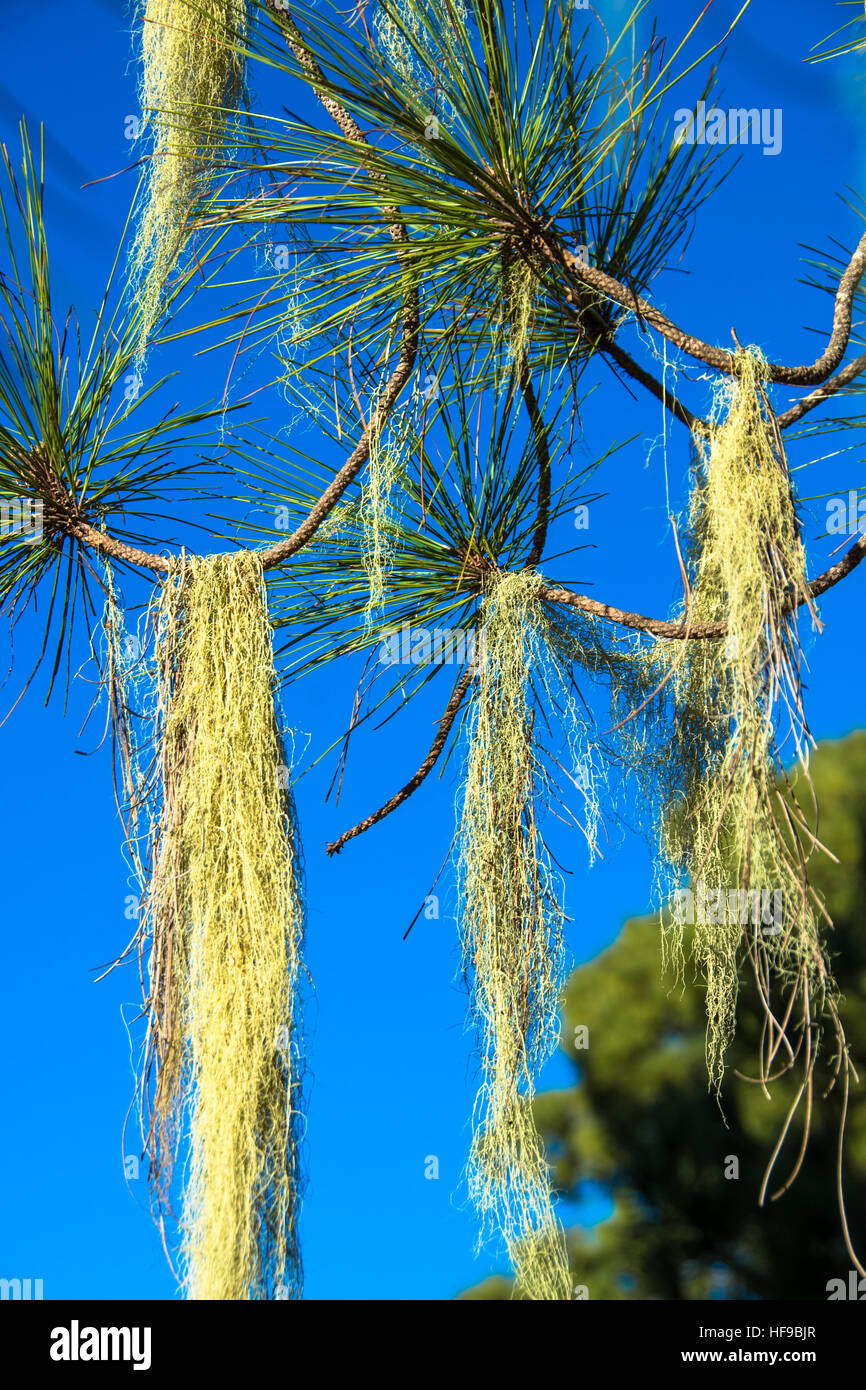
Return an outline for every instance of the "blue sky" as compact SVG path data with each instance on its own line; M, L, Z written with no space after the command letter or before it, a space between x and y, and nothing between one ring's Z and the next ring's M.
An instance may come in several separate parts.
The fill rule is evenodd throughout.
M310 1070L306 1197L302 1224L308 1298L447 1298L505 1263L495 1249L474 1257L475 1224L460 1185L476 1078L457 954L453 885L444 880L439 921L420 920L406 943L401 938L433 880L451 839L458 774L455 760L396 815L328 862L323 845L386 798L417 766L428 747L434 703L373 738L355 740L340 807L323 800L334 764L328 760L297 786L308 878L308 965L315 985L306 1022ZM135 1082L126 1020L135 1016L139 983L131 966L96 985L93 975L125 946L134 925L123 916L129 892L107 748L98 751L100 716L80 732L93 687L77 680L65 719L59 703L44 710L38 681L0 731L2 892L2 1035L0 1275L43 1279L46 1298L172 1298L175 1290L147 1211L144 1178L126 1183L122 1159L137 1148L122 1132ZM731 328L776 361L812 361L830 322L830 301L801 285L803 244L854 246L863 226L837 194L863 185L862 80L855 62L809 67L801 60L843 13L827 0L756 0L731 43L723 75L723 106L781 109L784 135L778 156L750 146L712 205L703 210L681 267L657 280L652 296L671 317L707 340L729 345ZM132 44L122 2L5 7L0 19L0 132L14 150L19 115L46 128L47 212L56 303L75 302L82 316L95 306L134 191L131 175L81 188L129 164L124 119L137 110ZM676 598L677 567L666 523L666 487L681 502L688 461L686 449L654 401L636 401L602 369L582 420L589 455L636 436L601 472L585 550L568 571L595 595L621 606L661 615ZM639 840L612 829L603 861L589 871L576 837L555 842L568 867L569 948L576 962L590 958L616 935L624 918L649 908L649 854ZM837 738L864 723L859 574L822 601L826 630L809 645L808 710L816 738ZM283 702L300 746L321 752L345 727L355 687L355 670L337 665L292 687ZM797 474L802 497L855 488L863 471L858 447ZM177 389L184 406L222 394L206 363L189 358ZM35 649L35 626L22 623L15 633L15 664L0 705L5 715ZM824 537L824 503L806 511L811 568L822 571L839 539ZM678 37L701 6L668 0L659 10L662 28ZM739 6L715 0L709 32L719 34ZM668 115L700 95L696 81L670 96ZM830 448L804 442L790 451L795 467ZM556 1057L543 1080L562 1085L572 1072ZM706 407L709 382L690 385L687 400ZM626 6L599 0L598 11L613 25ZM426 1156L439 1157L439 1180L424 1179ZM270 78L253 76L253 88L265 105ZM276 97L302 109L302 93Z

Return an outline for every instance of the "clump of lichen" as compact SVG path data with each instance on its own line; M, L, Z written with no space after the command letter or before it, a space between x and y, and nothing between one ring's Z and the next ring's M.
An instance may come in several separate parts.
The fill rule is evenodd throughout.
M206 185L215 160L224 146L227 127L244 91L245 64L233 45L244 38L247 25L247 0L147 0L142 25L140 101L152 142L144 198L132 255L132 267L138 283L141 312L141 347L143 352L158 315L164 286L185 243L190 212Z
M545 582L535 571L506 575L494 582L482 602L477 680L469 732L469 753L459 829L459 852L462 953L482 1060L469 1169L470 1190L486 1227L490 1223L503 1234L515 1272L517 1296L535 1300L569 1299L570 1281L564 1236L556 1217L547 1157L531 1111L535 1076L559 1039L558 1009L563 976L563 909L552 864L541 837L538 817L547 793L533 706L533 688L544 689L555 698L570 685L555 645L556 632L539 594ZM572 744L580 726L568 696L562 708ZM594 845L594 794L587 792L587 839Z
M169 1210L172 1173L180 1142L189 1141L189 1159L182 1206L184 1285L191 1299L228 1301L288 1297L301 1284L298 1237L300 1088L299 979L303 920L298 835L276 710L272 641L260 557L252 551L181 561L162 589L156 619L157 706L156 711L157 795L141 912L141 943L149 943L148 1029L142 1083L154 1193L159 1212ZM145 787L133 793L140 820Z
M708 432L697 437L697 469L690 514L691 558L688 592L679 616L685 626L722 623L723 638L641 640L608 667L628 762L637 770L643 798L652 809L659 850L659 888L662 899L689 881L699 904L691 954L706 987L708 1072L716 1088L722 1081L725 1051L734 1032L740 971L746 959L757 973L769 1005L770 987L787 987L800 1002L806 1024L833 1000L833 985L822 940L822 907L809 885L800 832L805 821L795 801L781 796L782 748L787 746L807 768L809 739L803 711L797 605L808 598L804 551L787 464L765 388L763 359L752 351L736 355L733 374L720 386ZM666 954L682 971L683 913L664 916Z

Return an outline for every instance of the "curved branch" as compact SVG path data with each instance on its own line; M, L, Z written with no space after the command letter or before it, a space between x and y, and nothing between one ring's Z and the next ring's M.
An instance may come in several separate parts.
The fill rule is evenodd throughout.
M410 302L403 321L398 362L378 400L360 440L346 462L298 528L290 535L269 550L262 552L262 563L265 570L276 567L302 548L312 537L368 460L372 443L382 429L395 402L412 373L416 361L419 327L418 292L417 281L409 293Z
M601 270L586 263L565 248L552 243L541 232L535 235L535 246L552 261L562 265L582 282L635 314L648 323L681 350L717 370L730 374L734 355L683 331L660 311L635 292ZM827 348L812 364L795 367L773 364L769 365L769 379L778 383L797 385L817 385L825 381L839 365L849 342L854 294L866 269L866 234L865 232L840 281L835 298L833 324ZM566 297L571 301L575 295L567 292Z
M638 613L620 609L593 599L586 595L563 588L550 586L541 590L540 597L546 601L567 605L616 624L664 638L722 638L725 634L727 625L717 622L687 625L683 622L655 619Z
M818 597L846 577L866 556L866 536L861 536L838 563L827 570L810 583L808 587L811 597Z
M329 856L339 853L347 841L361 834L383 819L409 798L425 779L437 761L443 749L467 690L478 668L472 663L456 684L428 754L421 766L408 783L378 810L367 817L354 827L341 835L336 841L327 845L326 850Z
M599 330L594 340L596 349L608 356L624 371L663 403L676 419L685 424L691 432L707 430L707 422L696 416L665 386L617 343L613 333L597 313L582 306L580 311L575 310L571 296L567 296L568 307L577 321L576 330L582 332L584 315L594 320Z
M807 396L803 398L787 411L777 417L780 429L785 429L798 420L844 386L849 384L866 370L866 353L846 365L840 372Z
M276 567L306 544L336 504L368 459L371 444L383 426L395 402L414 369L420 324L419 290L416 275L407 270L406 276L409 281L398 362L378 400L360 440L344 465L299 527L275 546L261 554L263 569ZM336 100L326 94L328 83L321 69L304 45L302 36L280 0L266 0L277 23L285 33L286 41L325 109L348 140L368 148L367 138L354 119ZM162 573L170 570L170 558L132 547L95 528L67 508L62 523L63 530L83 543L120 561ZM391 219L388 229L393 241L399 246L408 246L409 238L396 207L386 204L382 210L385 217ZM382 176L371 171L370 177L382 181Z
M420 309L417 273L409 268L405 252L401 255L407 287L398 362L381 394L359 441L346 463L296 530L261 556L264 570L278 566L307 543L368 460L372 443L383 427L394 404L414 369L420 326ZM350 113L328 93L329 84L320 66L306 46L302 35L285 6L285 0L266 0L278 26L283 30L286 42L322 105L348 140L369 149L368 139ZM382 209L384 217L392 219L387 230L398 248L409 246L409 238L398 207L386 204ZM381 173L366 169L372 180L387 184Z
M167 572L171 566L171 558L129 545L91 525L76 496L67 489L62 476L53 469L44 442L40 441L17 462L22 474L44 506L48 539L59 533L69 537L97 552L101 551L119 561L160 572Z
M634 630L646 632L655 636L679 640L695 638L716 640L726 636L727 626L722 622L689 624L656 619L601 603L585 595L564 588L552 586L541 590L541 597L547 601L564 604ZM866 535L859 538L840 561L808 584L804 593L798 597L795 603L787 606L785 611L790 612L833 587L860 564L866 555Z
M97 552L102 552L116 560L160 573L166 573L170 570L172 562L170 557L143 550L129 545L104 532L98 531L87 522L80 521L71 523L64 528L68 534Z

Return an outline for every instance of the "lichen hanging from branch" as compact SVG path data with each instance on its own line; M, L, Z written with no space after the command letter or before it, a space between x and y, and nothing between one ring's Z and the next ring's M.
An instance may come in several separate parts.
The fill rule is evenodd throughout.
M244 90L245 64L231 43L245 38L249 0L146 0L142 29L140 99L145 121L151 128L151 152L142 209L132 254L132 267L139 280L142 305L141 350L145 348L158 313L163 286L185 242L189 214L222 147L232 113L237 110Z
M362 559L369 588L364 615L364 627L368 632L381 611L387 595L387 582L392 560L396 518L399 514L402 500L401 485L405 467L404 460L410 425L406 409L394 415L385 430L371 433L368 464L359 507L359 516L362 526L360 540Z
M723 623L727 635L719 641L660 641L635 652L632 671L614 680L615 704L634 763L645 766L644 790L655 809L662 900L688 879L709 906L695 924L693 958L707 989L707 1064L712 1084L721 1085L725 1053L735 1027L739 975L745 955L752 961L771 1015L771 995L779 987L800 1004L799 1026L809 1031L819 1014L828 1010L838 1028L834 990L823 941L823 908L807 881L807 859L817 845L794 798L783 799L777 785L786 752L807 769L810 740L803 710L797 604L809 599L804 551L786 458L765 387L763 358L751 351L736 354L733 377L720 385L708 434L698 438L698 471L690 513L692 544L683 623ZM682 970L682 913L664 919L666 952L676 967ZM769 1061L783 1045L781 1028L773 1022Z
M298 1243L300 1078L299 985L302 920L299 842L275 706L272 642L260 561L252 552L183 561L163 588L157 616L159 811L142 909L142 934L150 945L148 1019L144 1088L151 1097L149 1139L158 1206L167 1206L177 1146L188 1138L190 1154L183 1203L183 1270L186 1290L193 1299L240 1300L285 1297L300 1290Z
M469 757L459 832L462 963L468 981L481 1058L481 1082L474 1115L474 1134L469 1166L469 1187L485 1226L500 1229L516 1273L518 1297L557 1301L572 1296L564 1236L557 1220L546 1154L532 1115L535 1076L559 1040L559 995L563 979L563 910L536 818L544 804L546 791L537 749L530 681L546 682L545 666L559 678L563 674L548 643L549 623L538 594L545 581L532 570L493 580L482 605L477 686L469 734Z

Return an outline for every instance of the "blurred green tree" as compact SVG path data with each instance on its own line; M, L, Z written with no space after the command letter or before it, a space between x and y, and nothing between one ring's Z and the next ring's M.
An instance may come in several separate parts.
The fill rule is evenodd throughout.
M721 1109L705 1082L703 990L691 979L681 989L668 975L659 989L660 951L657 918L629 920L614 943L596 959L573 972L564 996L562 1046L576 1068L576 1085L538 1096L535 1115L546 1139L560 1192L574 1199L588 1180L603 1185L614 1205L610 1217L588 1230L571 1229L569 1243L575 1284L587 1286L589 1298L659 1300L730 1298L826 1300L828 1280L847 1277L852 1264L841 1234L837 1190L838 1139L844 1101L841 1084L822 1097L833 1075L833 1057L819 1059L807 1150L797 1178L783 1191L802 1146L806 1106L800 1107L781 1151L762 1206L758 1204L765 1169L799 1082L795 1075L783 1076L771 1086L772 1099L753 1081L763 1018L754 981L743 978L739 1033L730 1051ZM841 740L820 745L812 760L819 836L840 863L815 855L811 872L835 923L831 948L843 997L841 1008L855 1066L866 1057L866 732L858 731ZM852 1240L861 1257L866 1231L866 1075L849 1092L844 1179L845 1208ZM510 1298L511 1281L493 1277L461 1295L472 1300Z

